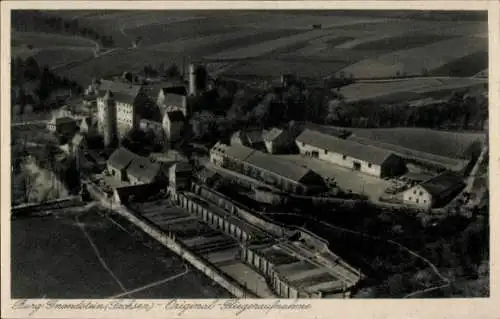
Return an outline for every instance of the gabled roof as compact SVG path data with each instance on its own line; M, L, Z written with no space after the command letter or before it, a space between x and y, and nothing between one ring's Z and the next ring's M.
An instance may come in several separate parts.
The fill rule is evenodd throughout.
M102 80L98 93L98 97L104 98L109 92L114 100L120 102L128 104L133 104L135 100L142 88L143 87L139 85L135 85L118 81Z
M222 144L218 146L216 145L217 147L222 150L222 151L225 155L235 159L243 161L255 151L254 149L241 145L237 144L233 145L228 145Z
M183 122L185 119L184 114L180 111L170 111L172 112L167 112L167 115L170 121L173 122Z
M393 153L387 150L356 142L339 138L312 130L306 129L297 137L296 141L302 143L308 144L322 149L344 155L378 165L382 164Z
M159 164L151 162L149 159L139 156L137 156L131 163L127 170L128 176L132 176L145 183L149 183L153 181L158 175L160 171L161 167Z
M163 104L166 106L179 106L179 107L184 105L184 102L186 98L186 96L184 95L173 93L168 93L164 95L164 100Z
M239 144L229 145L218 143L211 149L217 150L232 158L246 163L296 182L300 182L306 176L314 173L308 169L298 165L290 161L267 154Z
M115 168L120 170L124 169L129 166L134 159L138 157L139 156L130 151L122 147L118 149L114 152L113 153L108 160L109 165L113 166Z
M438 198L443 194L448 192L448 191L456 189L464 184L462 178L458 174L451 172L445 172L431 179L424 182L419 185L432 195L433 197Z
M292 181L299 182L308 174L312 173L309 169L305 168L285 159L284 159L258 151L254 151L251 155L247 157L244 161L252 165L283 177L287 179Z
M243 132L244 136L247 138L248 142L252 144L264 142L263 141L262 131L253 130L251 131L247 131Z
M273 141L283 133L283 129L273 128L272 129L266 132L264 132L263 137L265 141Z

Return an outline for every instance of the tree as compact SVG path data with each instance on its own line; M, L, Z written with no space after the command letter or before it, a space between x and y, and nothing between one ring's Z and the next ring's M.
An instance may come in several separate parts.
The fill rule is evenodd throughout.
M33 80L38 78L40 75L40 70L39 66L37 62L33 57L29 57L25 62L24 75L27 79Z
M166 76L170 78L175 78L180 77L181 73L178 67L175 63L173 63L167 68L166 72Z

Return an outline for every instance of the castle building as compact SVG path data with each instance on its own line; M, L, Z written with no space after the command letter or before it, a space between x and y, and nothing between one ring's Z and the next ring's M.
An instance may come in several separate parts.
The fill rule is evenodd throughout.
M97 98L97 109L98 129L99 133L103 135L106 147L114 145L122 139L131 129L135 129L139 127L140 113L140 108L145 108L151 102L149 97L145 94L143 86L133 85L124 82L103 80L102 81Z

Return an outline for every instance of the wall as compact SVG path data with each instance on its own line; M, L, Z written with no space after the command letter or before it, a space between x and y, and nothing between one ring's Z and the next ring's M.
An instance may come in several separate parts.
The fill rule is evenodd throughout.
M280 226L272 222L264 220L265 219L259 217L257 212L253 212L248 208L242 207L244 206L240 204L236 205L229 199L223 195L201 185L193 184L193 192L205 198L218 205L222 208L235 213L239 217L255 226L256 226L278 237L282 237L287 235L291 232L289 229L283 226Z
M325 150L306 144L304 146L302 142L297 142L297 145L301 154L305 155L307 151L308 152L312 152L314 151L318 152L318 159L329 162L346 168L353 169L353 163L358 161L361 165L361 172L371 175L375 176L380 177L381 173L381 167L378 165L369 163L365 161L357 159L347 156L346 155L344 159L344 155L329 151L325 154Z
M226 289L236 297L241 298L249 297L254 298L258 297L243 287L234 280L221 272L213 265L209 263L206 259L193 253L183 244L179 241L175 239L175 234L169 233L166 234L157 227L148 221L137 216L124 206L121 206L114 211L119 214L140 228L145 232L175 253L188 262L194 267L219 284Z

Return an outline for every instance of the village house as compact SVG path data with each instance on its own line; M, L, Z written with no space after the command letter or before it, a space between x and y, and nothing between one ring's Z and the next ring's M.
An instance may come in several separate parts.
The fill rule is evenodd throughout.
M60 134L69 137L74 135L74 134L77 130L77 124L75 120L73 118L69 117L57 117L59 118L54 118L50 121L47 124L47 128L50 132Z
M129 181L132 185L143 184L148 184L157 182L161 176L161 168L160 164L154 163L148 159L143 157L137 156L132 161L127 170L127 174Z
M118 181L124 182L128 181L127 170L130 165L137 156L137 155L128 150L124 148L118 148L110 157L107 162L107 170L111 176L112 176Z
M397 176L404 174L407 170L404 160L398 156L387 150L364 144L358 143L308 129L305 129L296 139L296 144L299 150L302 155L326 161L355 171L359 171L376 177L383 178Z
M433 208L441 207L445 205L459 193L463 189L465 185L462 178L458 174L451 172L445 172L420 184L410 188L403 192L403 203L407 205L420 208L426 210Z

